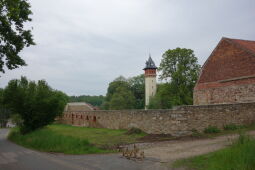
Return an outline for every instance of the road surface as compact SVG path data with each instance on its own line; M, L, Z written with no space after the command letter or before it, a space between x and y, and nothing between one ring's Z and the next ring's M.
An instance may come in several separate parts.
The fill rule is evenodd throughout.
M6 137L9 131L8 129L0 129L0 170L162 170L171 169L171 163L176 160L193 156L209 153L223 148L231 144L238 138L237 134L221 136L210 139L199 139L183 141L178 140L150 143L145 143L137 144L137 147L144 151L146 157L144 161L136 161L123 158L120 153L114 154L101 154L79 155L73 155L55 154L40 152L24 148L13 143L7 140ZM255 136L255 131L250 131L248 135Z
M158 159L152 158L147 158L143 161L135 161L124 158L119 154L101 154L79 155L75 155L53 154L40 152L24 148L13 143L7 140L6 137L9 131L8 129L0 129L0 170L147 170L166 169L166 167L161 165Z

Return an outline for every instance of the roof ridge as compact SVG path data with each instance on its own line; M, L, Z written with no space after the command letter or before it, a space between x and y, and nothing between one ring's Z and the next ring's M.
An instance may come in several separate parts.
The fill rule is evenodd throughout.
M252 55L254 55L255 57L255 52L251 50L244 45L235 41L236 40L241 41L245 41L254 42L255 44L255 41L248 40L234 39L227 38L223 37L225 38L221 38L229 42L230 43L231 43L236 46L251 54Z
M236 40L243 41L255 42L255 40L247 40L234 38L222 37L222 39L232 40Z

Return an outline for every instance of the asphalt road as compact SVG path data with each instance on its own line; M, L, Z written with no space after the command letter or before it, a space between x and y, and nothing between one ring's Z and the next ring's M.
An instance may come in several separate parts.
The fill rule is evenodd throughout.
M24 148L13 143L7 140L6 137L10 129L0 129L0 170L149 170L168 169L162 165L158 159L152 158L147 158L143 161L135 161L124 158L119 154L102 154L80 155L69 155L57 154L45 153L32 150Z

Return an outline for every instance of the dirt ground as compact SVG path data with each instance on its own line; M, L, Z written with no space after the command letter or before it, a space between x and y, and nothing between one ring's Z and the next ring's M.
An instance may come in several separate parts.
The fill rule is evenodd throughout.
M148 158L152 158L157 160L162 163L170 163L178 159L180 159L199 155L204 154L218 150L223 148L231 144L237 139L239 135L237 134L230 134L232 135L228 135L216 137L208 139L200 139L180 140L164 141L160 142L148 143L140 143L136 145L142 150L144 150L145 156ZM246 133L252 136L255 136L255 131L249 131L251 132Z

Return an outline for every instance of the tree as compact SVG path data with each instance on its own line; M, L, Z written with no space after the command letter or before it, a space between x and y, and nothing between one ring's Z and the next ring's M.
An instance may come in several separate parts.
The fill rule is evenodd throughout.
M173 104L173 96L170 94L172 94L171 90L172 92L171 84L167 83L163 83L156 86L158 86L156 95L150 98L150 102L148 106L148 109L168 109L172 108Z
M167 50L163 55L163 57L160 64L159 71L161 71L160 79L162 80L166 80L169 84L170 89L169 92L170 97L171 95L172 104L175 105L185 105L192 104L193 100L193 89L198 78L199 73L200 69L200 65L199 65L196 57L191 49L181 48L177 48L172 50Z
M128 79L128 83L132 92L133 92L135 99L135 109L144 109L145 103L145 83L144 74L140 74L142 75L135 76Z
M23 134L27 133L36 129L40 128L53 122L56 116L61 115L68 100L68 96L61 92L53 89L48 85L46 81L40 79L37 83L33 81L28 81L25 77L21 77L20 81L16 79L9 82L7 87L4 89L3 100L9 110L10 109L13 113L19 114L23 121L22 122L20 129Z
M3 102L3 97L4 91L1 87L0 90L0 127L6 127L6 125L8 121L8 120L10 117L10 112L5 106Z
M132 92L128 89L120 86L120 87L117 88L115 93L112 96L111 100L109 102L109 109L112 110L118 110L129 109L133 109L135 104L135 98Z
M0 0L0 72L4 72L4 66L11 70L27 64L25 62L19 55L19 52L25 47L27 47L31 45L35 45L31 34L31 30L24 29L24 23L31 21L30 15L32 14L30 8L30 4L25 0Z
M4 89L0 88L0 104L3 104L3 99Z
M107 110L110 109L110 102L114 94L118 92L117 89L117 88L122 87L125 89L130 89L130 87L128 83L124 77L123 76L119 76L119 77L114 80L115 81L110 82L109 87L108 85L107 93L105 98L105 102L104 102L102 107Z
M118 77L111 82L108 87L106 97L103 106L104 109L144 109L145 93L145 84L144 75L142 74L137 76L136 76L126 79L125 77L121 76ZM119 106L116 105L120 104L119 105Z
M144 87L141 87L141 85L144 86L144 81L142 76L138 76L127 79L122 76L120 76L110 83L107 92L105 99L105 101L103 104L103 108L108 110L109 109L134 109L132 108L138 109L145 105L144 104L140 102L144 101Z

